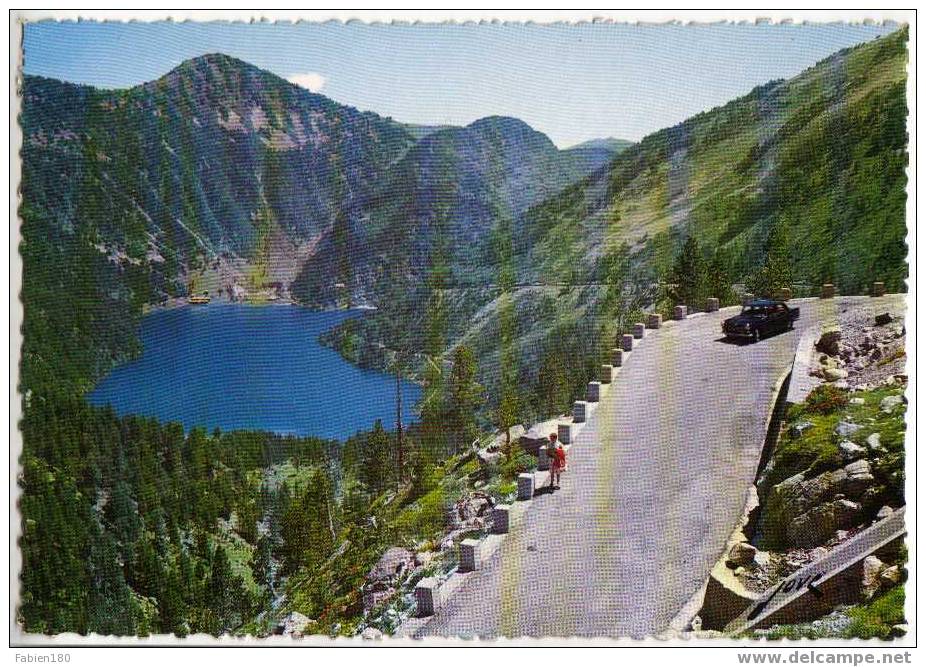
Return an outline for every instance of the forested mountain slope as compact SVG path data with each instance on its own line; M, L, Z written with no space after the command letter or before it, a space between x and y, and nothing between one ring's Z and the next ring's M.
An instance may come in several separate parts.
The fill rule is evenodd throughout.
M795 282L814 285L831 280L845 293L858 293L873 279L885 280L890 290L901 290L906 276L905 212L907 31L903 30L832 56L791 80L769 82L743 97L650 136L619 154L606 173L601 173L531 211L530 236L523 251L563 275L569 263L581 262L590 276L596 276L596 258L625 242L635 249L645 249L655 274L665 269L684 238L693 234L709 252L726 253L734 281L743 279L762 261L770 228L779 223L786 229Z

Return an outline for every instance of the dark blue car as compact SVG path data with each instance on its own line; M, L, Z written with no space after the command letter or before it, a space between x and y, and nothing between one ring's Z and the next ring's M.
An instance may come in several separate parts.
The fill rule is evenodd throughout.
M782 332L793 328L794 322L799 316L799 308L791 308L785 302L766 299L758 299L746 303L740 314L725 320L722 325L722 329L725 336L731 338L743 338L753 341L757 341L769 335Z

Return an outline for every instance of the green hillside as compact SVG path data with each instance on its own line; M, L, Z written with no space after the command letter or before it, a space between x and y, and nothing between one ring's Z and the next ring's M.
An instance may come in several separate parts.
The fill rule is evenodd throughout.
M596 276L595 258L625 242L646 255L655 275L665 270L683 239L692 234L708 252L726 252L734 280L744 280L763 258L766 239L772 226L780 223L786 229L795 282L813 285L832 280L843 293L859 293L872 279L884 280L891 291L903 290L907 272L905 238L906 97L907 29L836 54L793 79L768 83L739 99L654 134L618 155L609 171L536 208L531 214L530 239L524 251L561 276L568 273L566 266L581 262L590 276Z
M731 299L730 284L749 282L765 261L770 233L775 228L781 263L785 265L795 290L815 293L822 282L834 282L842 293L863 293L872 280L883 280L891 291L904 290L907 273L905 237L906 97L907 30L837 53L794 78L762 85L747 95L647 137L619 153L609 165L519 215L497 215L492 251L473 256L479 246L463 241L450 246L455 257L471 258L468 282L440 288L449 306L445 336L449 349L461 343L478 351L481 378L495 401L500 371L500 304L507 300L496 278L505 264L513 271L513 337L519 361L517 373L526 397L523 418L539 417L568 404L570 391L553 392L560 398L546 398L549 373L558 374L575 395L613 345L615 332L636 319L640 309L666 304L662 285L673 280L669 271L688 238L696 239L714 280ZM433 298L427 283L409 281L409 289L388 292L375 316L346 326L329 338L352 361L373 366L382 365L381 347L423 349L415 332ZM428 267L428 255L413 256L413 243L392 258L394 267L409 262Z

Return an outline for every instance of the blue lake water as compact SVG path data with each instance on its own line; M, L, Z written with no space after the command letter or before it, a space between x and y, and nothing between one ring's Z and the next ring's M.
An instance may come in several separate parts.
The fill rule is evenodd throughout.
M350 317L363 317L362 311L319 312L288 305L260 306L216 303L155 312L142 319L140 336L144 349L141 357L112 371L87 397L93 405L112 405L118 414L139 414L182 423L187 430L195 425L225 430L248 429L305 436L344 439L359 430L370 428L378 418L389 431L395 427L395 378L386 374L359 369L317 342L318 335ZM403 423L415 420L414 407L422 394L419 385L402 381Z

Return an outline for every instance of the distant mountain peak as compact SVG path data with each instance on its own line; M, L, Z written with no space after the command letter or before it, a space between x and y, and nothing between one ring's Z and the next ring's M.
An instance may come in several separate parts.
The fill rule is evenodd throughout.
M589 149L602 150L606 150L616 155L618 153L633 145L635 142L623 139L612 137L605 137L588 140L570 147L565 150L584 150Z
M524 121L514 117L495 115L482 118L475 121L466 126L466 129L479 132L496 131L508 134L537 135L543 134L533 128Z

